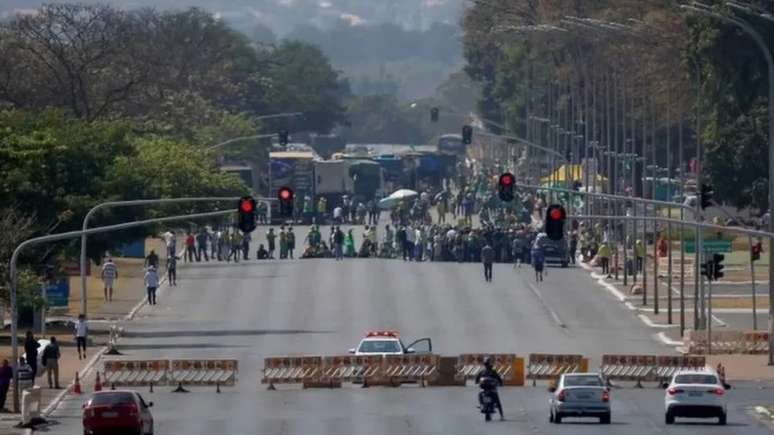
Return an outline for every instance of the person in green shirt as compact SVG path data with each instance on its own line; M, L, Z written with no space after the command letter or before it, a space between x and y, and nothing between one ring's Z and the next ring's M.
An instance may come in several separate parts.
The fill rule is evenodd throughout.
M597 254L597 256L599 259L600 265L602 269L602 273L609 277L609 270L610 248L607 242L603 242L599 247Z
M641 273L643 269L645 253L645 247L641 239L637 239L635 243L635 251L636 263L637 271Z
M288 246L287 241L287 234L285 230L284 225L280 230L279 235L280 253L279 258L282 259L286 259L287 257Z
M352 233L352 229L349 229L344 242L345 252L345 256L350 257L355 257L355 246L354 237Z
M294 252L295 248L296 240L295 234L292 227L289 227L287 235L287 247L289 258L292 259L294 258Z

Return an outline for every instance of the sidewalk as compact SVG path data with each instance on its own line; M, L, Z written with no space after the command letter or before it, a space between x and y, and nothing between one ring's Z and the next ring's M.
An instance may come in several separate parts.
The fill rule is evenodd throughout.
M589 264L577 262L585 269L591 272L591 276L628 308L634 312L646 325L655 329L660 340L665 344L678 348L683 346L680 328L679 297L673 294L673 302L672 325L668 324L668 319L666 297L666 280L660 280L659 314L655 315L653 311L653 292L652 269L649 270L647 294L648 298L648 305L642 305L642 293L635 294L631 293L632 284L631 279L627 286L623 285L622 279L617 280L603 276L600 268ZM767 355L755 355L737 354L733 355L707 355L708 365L715 367L720 361L726 368L728 381L739 381L744 380L757 381L764 380L769 381L774 380L774 366L767 366L768 359ZM686 329L693 329L693 294L686 292L685 301L685 319ZM713 328L720 330L724 328L733 329L735 325L729 325L723 320L724 313L713 313ZM759 329L766 324L766 318L759 314ZM638 275L637 285L641 284L641 280ZM718 306L713 299L713 307ZM752 329L748 327L738 329ZM653 263L648 263L651 268ZM721 305L727 304L723 301Z
M113 322L125 319L144 299L146 295L144 287L144 260L137 258L114 258L119 270L119 278L116 282L112 302L105 302L102 283L98 267L92 264L92 273L87 280L87 310L89 321L89 340L86 359L78 359L74 336L71 328L72 322L80 312L80 276L71 277L71 292L68 307L52 311L48 317L46 339L56 335L62 355L59 364L60 385L62 389L49 389L45 372L41 368L35 384L42 387L41 411L44 415L51 411L71 388L77 371L80 375L82 391L85 394L93 391L95 373L91 369L98 364L109 338L109 328ZM25 429L13 428L22 420L20 414L0 414L0 435L29 433ZM166 249L162 239L148 239L146 246L146 256L152 248L160 256L161 274L166 260ZM0 345L0 359L4 358L11 359L10 339L6 334ZM20 356L23 352L23 343L25 330L19 329ZM10 390L5 408L12 409L12 395ZM181 239L177 246L184 246ZM36 339L45 338L36 334Z

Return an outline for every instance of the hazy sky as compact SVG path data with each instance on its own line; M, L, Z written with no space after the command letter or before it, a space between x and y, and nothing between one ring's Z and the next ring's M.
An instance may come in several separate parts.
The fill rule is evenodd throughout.
M251 22L258 21L270 27L277 35L282 35L300 24L314 24L323 28L342 19L353 25L362 25L370 23L395 22L409 28L425 28L434 22L457 23L465 0L106 0L112 4L128 8L153 6L160 8L181 8L196 6L221 14L224 18L239 28L249 27ZM44 3L58 3L64 0L0 0L0 14L7 15L16 11L33 9ZM99 3L93 0L79 0L86 3Z

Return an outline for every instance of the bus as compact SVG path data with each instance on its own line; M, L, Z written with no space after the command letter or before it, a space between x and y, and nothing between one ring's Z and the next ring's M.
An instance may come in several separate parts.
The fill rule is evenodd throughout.
M466 152L466 145L463 143L462 136L458 134L445 134L440 137L438 141L437 148L439 152L447 153L459 156L464 156Z

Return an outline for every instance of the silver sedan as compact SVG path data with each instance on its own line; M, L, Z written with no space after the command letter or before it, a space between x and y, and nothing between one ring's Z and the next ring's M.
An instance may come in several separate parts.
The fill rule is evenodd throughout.
M557 385L549 388L551 395L549 400L550 408L550 421L559 425L564 417L592 417L599 418L599 422L603 424L610 424L611 420L610 391L606 386L604 380L598 373L573 373L561 375Z

